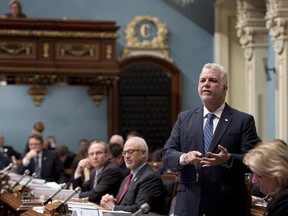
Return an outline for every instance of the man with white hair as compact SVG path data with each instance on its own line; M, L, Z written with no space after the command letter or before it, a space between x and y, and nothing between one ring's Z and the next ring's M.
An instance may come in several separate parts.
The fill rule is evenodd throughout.
M115 134L113 135L112 135L109 141L109 143L116 143L120 145L122 148L124 144L124 139L121 135Z
M163 200L162 194L163 188L163 184L161 178L149 167L147 163L148 159L148 147L146 142L143 138L137 137L132 137L126 141L122 154L124 158L126 166L132 171L123 181L117 194L116 199L111 195L107 194L102 197L100 205L106 209L115 210L121 210L129 212L136 212L145 202L151 207L151 211L154 212L161 213L161 200Z

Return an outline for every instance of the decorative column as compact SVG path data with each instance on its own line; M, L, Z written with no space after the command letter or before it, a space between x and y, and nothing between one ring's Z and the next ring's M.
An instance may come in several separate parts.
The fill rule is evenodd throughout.
M275 95L275 132L276 138L282 139L286 141L288 140L288 120L287 116L288 108L288 75L287 77L288 69L288 45L287 41L288 37L288 0L266 0L267 9L266 18L266 25L270 32L271 39L273 43L275 51L275 67L276 71L275 80L276 84Z
M267 99L267 79L264 64L264 62L267 57L267 37L268 31L265 25L265 3L261 0L237 0L237 35L244 52L245 62L246 86L243 86L243 90L247 89L245 93L247 101L248 112L254 116L255 118L258 134L263 139L267 139L268 128L267 124L268 120L267 118L268 114Z

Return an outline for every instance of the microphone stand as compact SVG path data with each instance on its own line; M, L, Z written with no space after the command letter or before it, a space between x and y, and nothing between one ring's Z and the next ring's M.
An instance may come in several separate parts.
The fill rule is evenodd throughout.
M4 172L8 171L13 168L14 164L12 163L9 164L9 165L4 168L4 169L0 171L1 174L6 173Z
M55 210L61 214L62 211L61 210L66 203L76 194L82 191L83 190L79 187L77 187L71 195L64 200L61 204L57 206Z
M50 215L54 216L58 215L69 215L68 205L66 204L75 194L80 192L82 191L80 187L77 187L72 194L63 201L64 202L59 201L50 203L46 205L44 211L44 215Z
M150 207L148 203L145 203L141 205L139 209L140 210L138 210L132 214L130 215L133 216L138 216L143 213L148 213L148 212L150 209Z
M19 190L20 193L24 192L23 191L32 180L32 179L36 177L37 173L34 172L30 178L26 183L26 184L22 186Z
M19 184L24 178L25 177L28 175L29 175L30 172L27 168L24 173L20 179L13 185L12 189L14 189L18 184L19 186Z
M58 190L45 201L42 203L45 207L49 202L52 202L52 199L63 189L67 187L67 185L68 184L64 183L59 186L61 186L59 190Z

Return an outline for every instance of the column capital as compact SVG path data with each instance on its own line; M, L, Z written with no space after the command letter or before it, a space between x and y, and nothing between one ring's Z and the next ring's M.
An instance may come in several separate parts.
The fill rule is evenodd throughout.
M274 48L277 53L278 54L282 54L284 49L284 43L288 38L288 0L266 0L267 11L265 16L266 20L266 26L269 30L270 28L270 33L271 39L274 45Z
M266 23L264 18L265 16L265 3L261 0L254 1L250 0L237 0L237 22L236 26L237 32L237 36L239 37L239 41L241 45L244 50L244 55L247 60L251 60L253 53L253 48L258 47L267 47L267 34L268 30L266 28Z

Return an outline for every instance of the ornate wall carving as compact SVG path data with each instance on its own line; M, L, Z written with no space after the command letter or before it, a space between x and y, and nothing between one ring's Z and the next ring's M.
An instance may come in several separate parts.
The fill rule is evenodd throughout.
M268 129L267 116L268 111L266 106L268 94L267 91L266 77L264 65L264 61L267 57L267 40L268 30L266 29L265 14L265 3L261 0L237 0L237 23L236 27L237 31L237 35L243 51L245 59L245 70L246 80L245 85L247 102L248 106L248 112L254 115L256 122L259 135L265 139L267 136Z
M276 137L284 140L288 140L288 130L287 132L288 124L288 117L287 113L288 105L288 89L287 91L288 83L288 45L287 41L288 37L288 0L266 0L267 11L266 16L266 25L270 32L270 36L274 46L275 52L275 67L276 71L275 78L276 83L275 94L275 129Z

